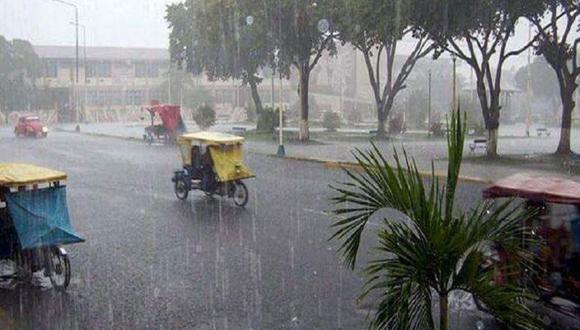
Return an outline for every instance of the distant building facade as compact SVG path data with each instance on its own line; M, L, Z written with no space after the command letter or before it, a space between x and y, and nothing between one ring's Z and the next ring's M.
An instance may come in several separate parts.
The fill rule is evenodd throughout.
M75 117L77 108L86 117L92 110L106 108L116 109L140 107L152 99L158 99L160 92L159 88L165 80L164 76L169 68L169 52L164 49L97 47L87 47L86 51L81 47L79 51L79 68L78 83L76 75L75 47L65 46L34 46L35 50L42 62L42 68L36 84L40 91L44 101L43 108L57 110L60 117L70 120Z

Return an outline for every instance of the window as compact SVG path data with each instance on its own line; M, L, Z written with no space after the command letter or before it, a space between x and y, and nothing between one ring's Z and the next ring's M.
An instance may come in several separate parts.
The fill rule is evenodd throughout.
M112 67L110 62L90 62L88 63L87 64L87 77L111 77L111 67Z
M57 77L58 73L58 65L56 61L54 60L46 60L44 63L44 70L43 75L44 77L53 78Z
M127 104L130 105L142 105L144 102L145 94L143 90L128 90L127 93Z
M140 78L148 77L153 78L155 78L159 76L159 63L137 62L135 64L135 77Z

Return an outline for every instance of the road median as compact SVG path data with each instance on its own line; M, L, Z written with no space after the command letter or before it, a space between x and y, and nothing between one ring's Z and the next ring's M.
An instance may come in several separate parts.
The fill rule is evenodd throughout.
M253 150L250 151L250 153L258 154L270 157L294 161L308 162L322 164L326 169L333 170L355 170L359 171L362 170L361 166L355 162L343 161L332 159L289 155L281 157L276 154ZM128 141L143 141L139 138L130 136L124 136L102 133L70 130L61 128L57 128L54 130L67 133L81 134L89 136L111 138ZM459 180L466 182L484 184L488 184L493 181L485 178L470 176L460 176ZM433 173L429 171L419 171L420 175L425 178L431 178L433 177ZM435 172L434 176L443 179L447 177L446 173L442 172Z

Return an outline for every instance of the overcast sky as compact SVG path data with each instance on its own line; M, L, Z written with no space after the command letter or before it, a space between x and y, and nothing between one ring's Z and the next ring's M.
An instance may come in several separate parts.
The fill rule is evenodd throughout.
M168 27L164 18L166 5L181 0L66 0L77 4L79 9L79 23L86 25L87 39L87 46L149 47L168 48ZM10 39L17 38L26 39L37 45L74 45L74 27L70 23L74 18L74 9L53 0L0 0L0 34ZM511 47L520 46L525 43L528 37L527 23L518 26L515 38L510 43ZM526 54L509 62L508 67L524 65L526 61ZM400 52L407 53L412 45L407 45L403 42Z
M79 23L86 26L87 46L153 47L168 47L168 27L164 19L165 7L168 3L179 2L175 0L66 0L78 5L79 11ZM9 39L16 38L27 39L34 44L45 45L74 45L74 27L69 22L74 21L74 12L73 8L51 0L0 0L0 33ZM82 45L82 31L80 36Z

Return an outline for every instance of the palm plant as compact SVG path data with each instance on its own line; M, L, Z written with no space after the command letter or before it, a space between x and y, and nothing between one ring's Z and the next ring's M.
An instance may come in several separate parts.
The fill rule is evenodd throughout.
M493 267L483 268L485 250L493 246L502 248L510 257L506 269L507 273L530 266L532 258L525 246L535 242L523 224L532 214L522 207L514 206L511 200L492 207L491 202L483 202L468 212L454 209L455 196L462 159L465 132L464 121L460 115L452 114L448 142L449 166L445 185L440 183L433 170L430 185L425 184L415 162L403 150L403 159L394 151L394 167L389 164L374 144L370 151L357 150L354 154L360 167L360 172L346 170L350 181L331 188L338 194L333 199L336 204L334 212L338 219L332 226L334 232L332 238L342 242L340 251L347 266L354 269L359 251L362 233L371 216L381 209L385 208L397 210L405 216L405 221L383 218L377 233L379 258L369 261L364 270L367 281L361 299L372 293L378 294L378 308L370 323L370 328L407 329L411 328L434 329L435 325L432 310L432 299L439 299L439 329L449 329L449 295L455 291L467 292L483 303L500 322L515 328L536 328L539 322L524 302L534 297L514 283L495 285Z

